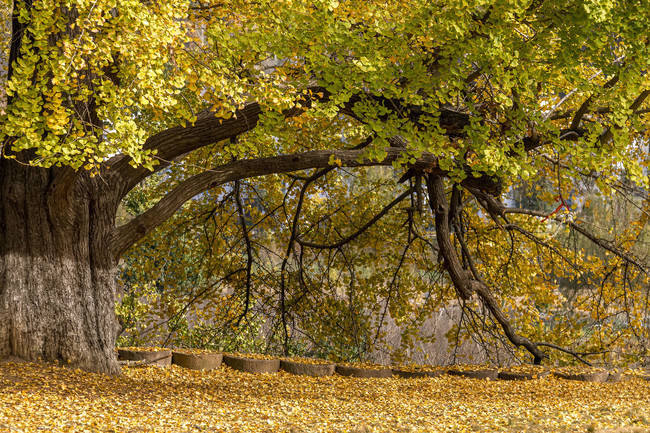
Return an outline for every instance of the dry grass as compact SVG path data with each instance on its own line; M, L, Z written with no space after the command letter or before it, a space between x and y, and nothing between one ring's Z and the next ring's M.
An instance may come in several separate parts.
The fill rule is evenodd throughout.
M488 432L492 431L650 433L650 383L639 378L616 384L585 383L551 378L534 381L517 382L503 381L490 382L447 376L418 379L361 379L335 376L319 378L294 376L282 372L270 375L253 375L224 368L210 372L191 371L175 366L165 368L149 367L126 367L122 377L107 377L49 365L8 363L0 365L0 432L234 432L243 431L266 432Z

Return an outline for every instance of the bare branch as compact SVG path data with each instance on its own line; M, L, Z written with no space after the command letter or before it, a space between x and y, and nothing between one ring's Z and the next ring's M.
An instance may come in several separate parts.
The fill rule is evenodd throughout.
M237 323L238 326L241 318L246 316L249 310L252 287L251 286L253 259L253 248L249 233L241 199L241 195L240 180L235 180L235 187L234 196L239 220L246 248L246 256L247 260L246 269L246 281L245 283L246 293L244 310L241 315Z
M516 213L547 218L551 217L552 220L568 226L581 234L595 244L617 256L625 261L634 265L645 274L649 274L649 269L637 259L629 254L622 251L611 243L612 242L597 237L580 225L575 222L567 220L559 216L552 217L552 214L547 214L543 212L522 208L504 208L504 213Z
M284 354L288 356L288 349L289 335L287 326L286 297L286 270L289 260L294 249L294 243L298 236L298 227L300 216L302 210L306 192L311 184L320 178L327 175L330 171L334 170L334 167L327 167L318 171L308 178L302 186L291 227L291 235L287 243L287 248L282 261L280 272L280 303L281 319L283 330L283 338ZM288 195L291 188L289 188L286 195Z
M295 239L301 246L319 249L336 249L351 242L371 227L390 211L394 207L408 197L415 191L415 187L411 187L387 205L377 214L370 220L355 232L341 240L333 244L320 244L307 241L299 237Z

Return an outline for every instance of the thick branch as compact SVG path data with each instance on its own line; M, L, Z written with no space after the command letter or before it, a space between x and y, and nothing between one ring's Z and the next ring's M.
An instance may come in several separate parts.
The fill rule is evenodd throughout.
M155 150L157 158L164 162L155 168L155 172L168 166L167 161L174 161L199 148L238 136L255 128L262 114L262 106L257 102L249 102L243 107L235 111L232 117L226 119L217 117L205 111L193 125L172 127L150 137L142 147L146 150ZM351 97L343 106L339 107L339 113L363 122L367 120L359 117L354 111L355 105L368 101L381 104L387 108L394 114L401 117L409 117L412 121L417 123L420 116L426 115L420 106L405 105L399 100L363 94L358 94ZM107 161L105 165L106 169L118 174L115 178L122 197L142 180L152 173L144 167L135 167L130 166L131 158L124 155L118 155ZM464 128L470 124L470 116L441 106L439 110L438 122L448 135L465 135ZM322 87L313 87L296 96L299 102L298 107L287 110L283 113L286 118L294 117L304 112L316 98L320 102L329 102L331 94ZM475 181L496 183L486 175Z
M495 320L500 324L504 332L511 343L518 347L523 346L534 356L534 363L539 364L543 359L549 356L543 352L538 348L536 343L534 343L522 336L518 335L501 309L498 303L486 285L479 281L473 280L472 287L482 300L483 304L487 306Z
M447 203L444 188L444 182L441 177L434 175L427 175L427 187L430 199L429 202L435 217L436 238L444 261L444 267L448 272L457 291L460 297L465 300L469 300L473 292L471 285L471 281L470 272L464 269L451 241L451 235L448 222L449 209Z
M629 110L634 113L643 103L648 96L650 96L650 90L644 90L633 102L630 106ZM601 145L607 144L613 137L613 128L618 128L614 126L610 126L600 135L599 140Z
M582 104L577 111L573 119L569 129L573 130L577 129L583 117L587 112L591 103L592 103L594 95L590 95ZM618 74L613 77L604 85L603 84L603 89L608 89L614 86L619 80L619 76Z
M480 280L478 275L463 268L461 261L452 243L448 224L449 210L444 189L444 181L442 177L430 174L427 178L427 186L429 193L431 207L435 214L436 236L444 262L445 268L448 272L457 291L462 299L469 299L473 293L477 293L494 318L500 325L509 341L517 347L523 346L533 355L535 364L539 364L547 355L543 352L532 342L526 338L518 335L501 309L497 301L487 286Z
M143 146L145 150L157 150L156 156L164 161L172 161L197 149L234 137L251 130L257 125L262 111L260 105L256 102L252 102L237 110L232 117L228 119L218 118L214 116L206 116L196 121L193 125L185 127L181 126L172 127L150 137ZM110 170L118 173L122 179L123 190L121 194L125 194L142 180L152 173L144 167L135 167L130 166L131 158L120 155L109 160L106 165ZM156 172L167 165L164 164L156 167Z
M172 216L182 204L204 191L235 180L278 173L283 173L314 168L330 167L330 157L340 160L341 166L352 167L385 165L391 165L407 150L399 148L386 148L387 156L383 161L376 161L363 158L364 149L354 150L311 151L299 154L235 161L191 177L170 192L149 210L127 223L115 229L112 244L113 253L116 258L138 240ZM425 153L411 166L443 176L448 174L437 166L437 159L433 154ZM484 179L470 177L466 179L469 187L493 187Z

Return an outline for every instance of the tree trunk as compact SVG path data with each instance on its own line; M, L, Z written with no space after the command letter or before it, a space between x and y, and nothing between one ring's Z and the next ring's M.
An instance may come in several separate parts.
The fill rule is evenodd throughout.
M65 170L28 167L12 160L2 159L0 163L0 357L12 355L31 360L56 361L86 370L117 375L120 370L115 356L116 320L114 311L115 293L115 262L108 245L116 205L112 194L102 190L102 179L68 172L73 179L69 193L56 196L56 186Z

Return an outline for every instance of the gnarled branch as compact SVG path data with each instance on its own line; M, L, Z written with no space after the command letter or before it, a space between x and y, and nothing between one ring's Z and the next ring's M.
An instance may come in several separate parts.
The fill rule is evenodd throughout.
M444 267L448 272L455 287L461 298L466 300L476 293L495 319L500 325L509 341L517 347L523 346L533 355L535 364L539 364L548 355L541 351L533 342L522 336L518 335L501 309L496 299L486 285L481 281L480 276L475 274L477 270L471 271L464 269L456 251L452 245L449 227L449 210L444 189L444 181L442 177L431 174L427 176L427 187L430 199L430 205L435 215L436 236L444 262Z

